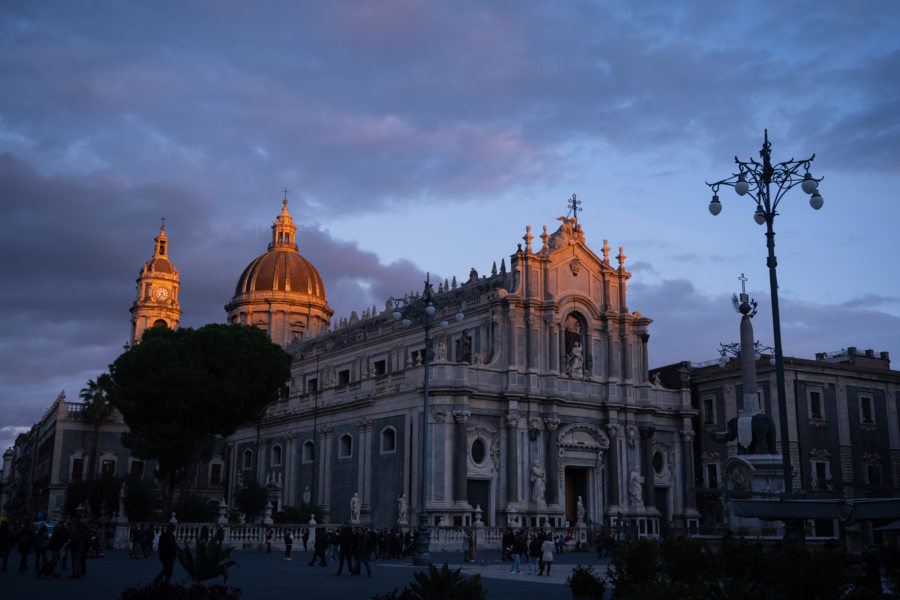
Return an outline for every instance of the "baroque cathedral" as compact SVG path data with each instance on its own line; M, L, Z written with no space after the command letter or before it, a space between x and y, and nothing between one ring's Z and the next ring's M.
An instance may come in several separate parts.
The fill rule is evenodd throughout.
M234 296L226 306L227 321L260 327L294 356L289 394L270 407L260 424L249 424L227 439L214 463L227 500L248 477L266 485L275 508L311 503L319 523L356 520L377 526L414 523L424 500L431 526L506 525L629 524L650 535L659 533L660 522L694 526L698 516L688 482L693 481L692 410L688 391L664 389L648 377L649 318L628 309L626 257L621 247L612 262L606 239L599 255L590 250L578 218L563 218L556 232L544 227L537 244L529 226L514 252L487 276L471 272L468 281L427 283L422 293L389 300L381 311L376 307L333 325L323 280L313 265L297 252L296 227L284 201L266 252L252 261L238 278Z

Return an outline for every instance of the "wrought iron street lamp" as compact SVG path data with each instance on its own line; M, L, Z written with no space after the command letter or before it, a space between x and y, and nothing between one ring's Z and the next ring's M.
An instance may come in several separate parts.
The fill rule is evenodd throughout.
M772 165L771 160L771 146L765 129L764 143L760 152L761 162L753 159L742 161L734 157L739 171L728 178L713 183L705 182L714 192L708 209L713 216L718 215L723 208L717 192L721 186L733 187L738 195L751 197L756 205L754 220L761 225L765 223L768 252L767 265L769 269L776 373L785 492L788 496L793 490L783 361L779 310L773 223L777 212L777 207L787 191L799 185L804 192L810 195L810 206L817 211L823 206L823 199L818 190L818 184L824 178L815 178L808 172L815 155L803 160L790 160Z
M412 557L414 565L423 566L431 562L431 556L429 551L430 535L427 507L427 495L429 431L428 426L429 386L429 368L432 352L431 328L439 308L449 303L435 295L430 283L430 274L427 274L423 294L419 297L390 300L394 305L393 320L401 321L404 328L409 327L412 323L413 318L420 317L424 326L425 340L423 363L424 369L422 439L421 452L420 497L421 506L418 512L418 530ZM460 321L465 317L461 311L455 314L456 321ZM438 323L445 329L450 325L446 319Z

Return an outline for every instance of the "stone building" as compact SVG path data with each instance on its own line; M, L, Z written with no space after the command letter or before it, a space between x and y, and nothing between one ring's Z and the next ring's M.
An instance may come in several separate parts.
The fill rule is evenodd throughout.
M390 526L401 518L401 505L409 507L408 521L412 524L421 505L421 477L425 476L427 510L434 524L461 525L480 520L490 526L576 523L578 497L582 497L586 520L598 524L626 524L645 534L656 534L669 522L686 525L697 520L692 493L684 482L693 480L693 410L687 390L664 389L648 379L649 318L628 309L626 258L621 248L613 264L606 240L599 256L589 248L577 218L563 218L557 231L544 230L535 249L530 226L515 252L489 275L479 276L473 268L467 281L430 283L434 309L433 351L428 372L429 412L423 416L425 337L423 314L412 310L425 293L414 294L350 317L328 330L330 314L319 274L295 249L287 203L274 225L269 253L253 261L240 277L234 300L227 306L229 322L260 324L290 350L294 357L290 395L269 409L261 423L241 429L226 441L229 495L250 477L266 485L277 507L311 501L320 521L335 522L351 519L351 498L359 494L361 522ZM424 469L420 455L424 426L429 432ZM276 294L281 304L267 300Z
M900 372L891 369L889 353L861 352L852 347L837 353L819 353L812 359L784 357L784 367L793 488L803 490L809 498L897 497L900 493ZM697 410L695 428L697 435L694 451L697 463L697 486L711 490L727 487L722 470L725 459L737 453L737 441L722 445L712 440L711 433L725 429L726 423L743 409L740 361L736 359L698 366L687 362L655 369L654 373L667 385L690 388L692 406ZM778 452L782 450L775 369L770 356L762 355L756 360L757 382L761 408L775 421ZM712 526L722 521L722 506L715 492L700 493L700 507L704 515L703 524ZM837 533L836 523L817 521L811 534L830 535Z

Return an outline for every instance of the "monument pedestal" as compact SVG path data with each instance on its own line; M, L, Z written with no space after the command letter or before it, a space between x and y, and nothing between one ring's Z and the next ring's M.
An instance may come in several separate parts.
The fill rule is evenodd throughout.
M768 499L778 497L784 490L782 455L778 454L746 454L728 457L724 464L726 487L729 491L728 514L729 528L736 533L740 531L750 535L763 535L764 522L759 519L734 516L730 498L753 498Z

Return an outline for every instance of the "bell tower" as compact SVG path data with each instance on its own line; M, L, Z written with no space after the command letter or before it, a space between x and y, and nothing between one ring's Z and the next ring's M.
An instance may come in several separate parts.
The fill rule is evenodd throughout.
M130 345L138 344L147 328L162 326L176 330L182 313L178 298L180 280L178 271L168 258L168 239L165 233L164 221L159 233L154 239L155 244L153 257L144 264L136 281L137 297L130 310L131 316L131 334L129 340Z

